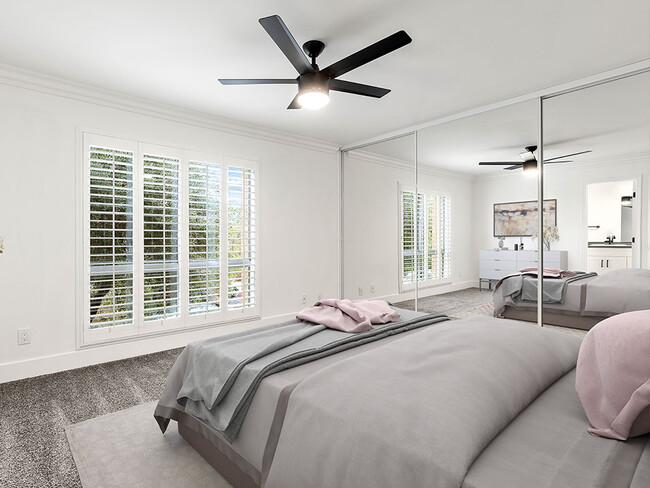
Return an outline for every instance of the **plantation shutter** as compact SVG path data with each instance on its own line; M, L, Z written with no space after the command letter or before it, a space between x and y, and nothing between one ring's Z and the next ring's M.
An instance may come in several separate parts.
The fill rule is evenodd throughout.
M134 273L133 252L133 173L134 153L130 151L91 145L87 151L89 200L89 292L85 318L91 329L110 326L132 324L134 317L134 305L133 282Z
M256 253L256 175L253 169L228 165L227 170L227 281L227 301L229 310L234 310L254 308L257 304Z
M452 261L451 254L452 250L451 239L451 196L439 196L439 208L438 215L440 231L439 248L440 255L441 257L439 266L440 268L440 278L451 278L452 268Z
M221 165L208 162L190 161L188 167L189 273L189 314L194 315L221 311L220 290L220 251Z
M179 171L180 159L144 153L142 157L143 173L143 203L144 285L143 304L145 321L170 319L179 316L179 283L180 279L179 266Z
M414 201L414 192L408 191L403 191L402 196L402 283L406 284L413 283L415 278L415 224Z
M401 194L402 200L402 285L410 285L418 281L425 281L451 278L451 197L434 192L418 192L416 200L414 191L402 190ZM415 230L417 224L417 246L415 240ZM417 253L417 263L415 258Z

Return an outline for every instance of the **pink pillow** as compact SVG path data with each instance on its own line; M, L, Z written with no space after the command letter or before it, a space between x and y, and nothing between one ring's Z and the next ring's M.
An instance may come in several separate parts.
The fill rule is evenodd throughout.
M623 440L650 432L650 310L642 310L616 315L606 319L594 326L585 336L579 352L576 375L576 390L592 428L587 430L593 434L614 439Z

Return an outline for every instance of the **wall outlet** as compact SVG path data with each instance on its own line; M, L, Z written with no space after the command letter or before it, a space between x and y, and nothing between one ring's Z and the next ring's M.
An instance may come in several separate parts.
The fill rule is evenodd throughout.
M302 294L301 296L301 300L302 304L306 304L307 302L307 294Z
M361 296L363 295L363 287L358 287L358 295Z
M18 344L21 345L27 344L31 343L31 328L24 328L22 329L18 329Z
M372 284L370 286L370 294L375 294L375 286L376 285Z

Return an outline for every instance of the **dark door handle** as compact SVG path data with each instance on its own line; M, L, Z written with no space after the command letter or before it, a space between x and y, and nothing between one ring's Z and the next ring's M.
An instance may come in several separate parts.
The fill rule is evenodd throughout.
M609 261L607 258L606 267L609 267Z
M601 268L604 267L603 262L604 260L601 259Z

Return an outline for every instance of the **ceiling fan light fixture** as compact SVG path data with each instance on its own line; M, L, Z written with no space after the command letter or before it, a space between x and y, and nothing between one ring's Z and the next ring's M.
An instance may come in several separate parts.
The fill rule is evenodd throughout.
M533 161L524 161L523 164L523 169L524 175L529 176L533 176L537 175L537 164L536 160L531 160Z
M302 108L315 110L323 107L329 103L329 94L327 88L313 86L300 91L297 102Z

